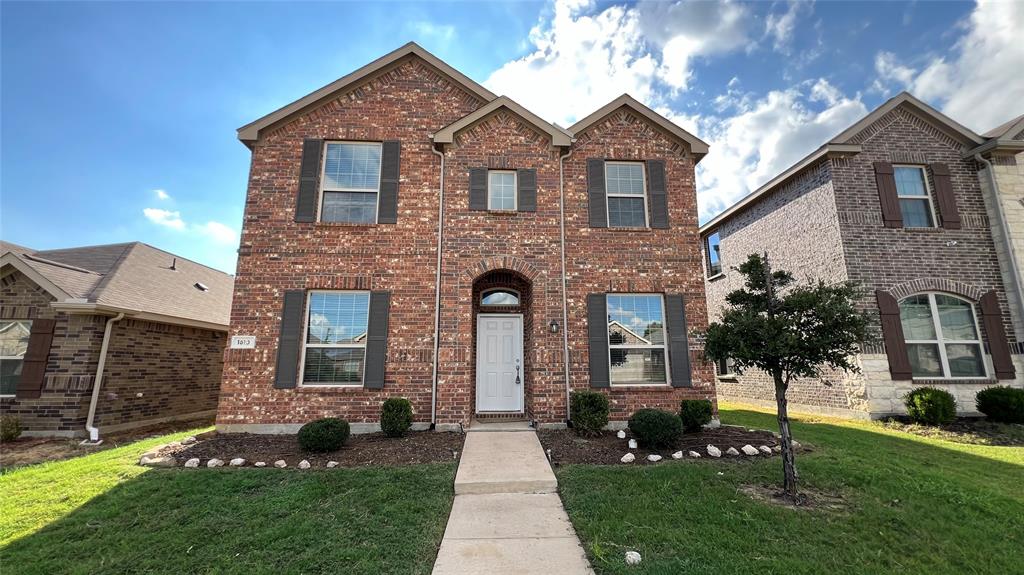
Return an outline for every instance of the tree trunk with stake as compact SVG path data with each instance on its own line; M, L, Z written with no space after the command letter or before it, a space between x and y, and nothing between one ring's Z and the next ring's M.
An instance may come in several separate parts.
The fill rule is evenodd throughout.
M783 464L784 470L784 492L795 504L797 501L797 486L798 476L796 468L788 415L786 392L788 387L788 377L784 377L782 369L778 368L772 370L777 406L777 419L780 431ZM763 255L766 278L767 314L770 321L775 319L774 305L775 301L774 284L768 253L766 251Z

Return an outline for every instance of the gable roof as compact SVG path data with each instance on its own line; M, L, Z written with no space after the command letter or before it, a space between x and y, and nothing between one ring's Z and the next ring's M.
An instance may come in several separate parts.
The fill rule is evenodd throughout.
M537 128L551 137L552 146L570 146L573 136L567 131L542 119L506 96L500 96L487 104L440 130L433 135L433 142L438 143L453 143L455 134L490 114L501 108L506 108L530 123Z
M680 127L627 94L623 94L571 126L569 130L573 135L578 135L623 106L627 107L668 132L688 145L691 153L697 156L697 161L708 153L709 148L708 144Z
M427 51L414 42L409 42L401 47L307 95L238 129L238 139L250 146L258 139L260 131L307 109L323 103L368 76L410 55L417 56L453 80L462 87L487 102L495 99L496 95Z
M989 131L982 134L985 138L998 138L1009 137L1011 138L1016 135L1024 129L1024 113L1014 118Z
M234 277L140 242L37 251L0 241L0 265L10 265L22 272L56 298L55 307L66 309L124 311L128 314L170 323L183 323L216 329L226 329L229 322ZM196 282L207 286L206 291L196 288Z

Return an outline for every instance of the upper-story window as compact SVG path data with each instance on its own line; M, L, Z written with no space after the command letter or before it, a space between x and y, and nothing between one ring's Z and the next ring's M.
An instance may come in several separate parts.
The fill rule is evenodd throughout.
M517 198L516 171L508 171L490 170L488 173L488 210L503 210L514 211L518 208L516 204Z
M326 146L323 177L321 179L322 196L320 214L320 220L326 222L376 223L381 167L381 143L349 142L327 142Z
M722 269L720 253L720 239L719 232L716 231L705 238L705 253L707 264L707 271L708 277L712 277L722 273Z
M935 220L931 197L924 168L919 166L894 166L894 176L904 227L935 227Z
M24 357L26 353L31 329L31 321L27 320L0 321L0 395L15 395L22 371Z
M900 316L913 378L977 378L986 376L982 347L973 306L970 302L946 294L927 293L910 296L899 303Z
M613 227L631 227L642 228L647 227L647 212L644 168L641 162L605 162L605 179L607 202L608 226Z

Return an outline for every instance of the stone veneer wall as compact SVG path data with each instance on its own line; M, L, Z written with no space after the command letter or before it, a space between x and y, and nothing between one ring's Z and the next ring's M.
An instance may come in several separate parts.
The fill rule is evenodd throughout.
M1010 264L1011 258L1015 258L1017 269L1024 274L1024 153L1012 154L995 154L990 159L1000 195L995 197L988 168L982 165L978 175L982 191L985 196L987 213L1004 283L1007 287L1007 300L1013 316L1013 328L1018 342L1024 341L1024 302L1019 301L1018 294L1012 287L1014 270ZM1000 206L1009 228L1004 230L1003 223L996 210L996 202ZM1013 254L1010 253L1008 241L1013 245ZM1018 282L1024 282L1024 278L1019 278ZM1022 133L1018 139L1024 139Z

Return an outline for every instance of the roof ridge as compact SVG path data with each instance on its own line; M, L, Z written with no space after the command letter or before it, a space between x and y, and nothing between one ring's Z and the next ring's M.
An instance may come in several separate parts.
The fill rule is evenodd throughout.
M115 276L118 270L127 257L140 242L136 241L127 244L126 248L118 257L107 274L103 275L101 279L86 297L93 302L98 302L100 296Z
M207 269L233 278L235 275L202 263L192 259L178 255L163 249L141 241L137 241L136 243L168 255L176 259L186 261L193 264Z
M66 269L102 276L105 275L95 271L48 259L36 256L37 255L25 253L27 254L14 254L31 260Z

